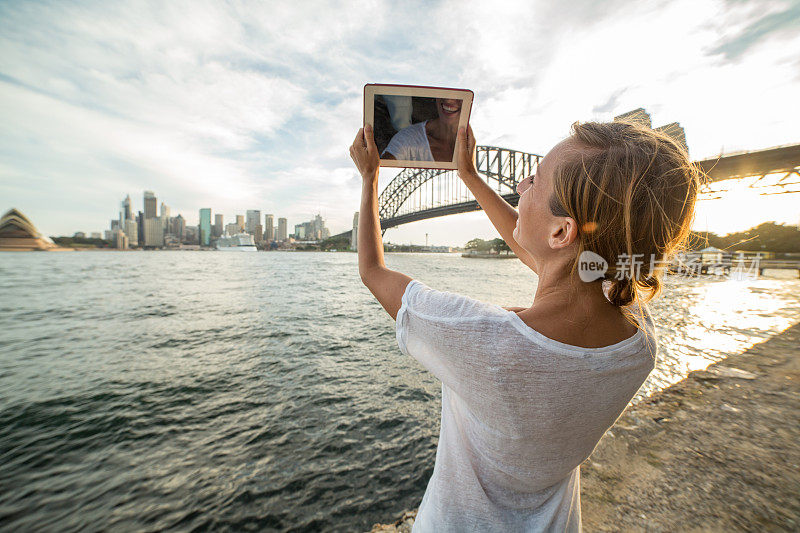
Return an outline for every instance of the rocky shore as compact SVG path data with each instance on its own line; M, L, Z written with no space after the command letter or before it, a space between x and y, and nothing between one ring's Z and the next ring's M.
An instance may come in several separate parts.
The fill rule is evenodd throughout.
M800 531L800 331L800 323L741 354L731 356L705 370L692 372L686 379L629 408L603 438L589 459L581 465L582 524L586 531ZM410 532L417 510L403 512L393 523L374 525L371 532Z

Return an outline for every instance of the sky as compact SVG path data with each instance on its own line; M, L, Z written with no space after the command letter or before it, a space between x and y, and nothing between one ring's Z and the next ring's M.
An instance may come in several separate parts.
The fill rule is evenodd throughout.
M320 213L333 234L349 229L359 207L361 182L347 151L362 121L364 83L393 83L465 88L475 91L471 121L478 143L543 154L567 135L575 120L611 120L615 115L644 106L656 126L676 121L684 127L692 159L799 142L800 46L800 1L736 0L641 1L545 0L512 2L208 2L197 0L164 2L44 2L0 1L0 212L16 206L47 236L106 230L128 193L136 210L142 210L142 192L147 189L194 225L203 206L229 221L249 208L287 218L290 228ZM799 193L762 196L742 190L698 204L695 229L727 234L767 221L800 223ZM384 241L439 245L461 246L470 239L498 237L482 211L422 221L387 230ZM381 169L381 190L399 171Z

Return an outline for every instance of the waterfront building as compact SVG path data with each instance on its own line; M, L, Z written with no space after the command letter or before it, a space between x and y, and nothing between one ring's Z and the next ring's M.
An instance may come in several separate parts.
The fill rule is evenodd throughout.
M351 237L350 249L357 252L357 248L358 236L357 238L358 230L359 212L355 212L353 218L353 224L352 228Z
M305 225L308 223L305 223L301 224L295 225L294 238L298 240L305 240L306 236L306 229Z
M274 224L274 219L272 214L265 214L264 235L264 241L270 242L275 239Z
M163 227L161 221L157 218L145 218L144 223L144 240L143 247L154 248L159 248L163 247L164 237Z
M216 214L214 217L214 226L212 232L212 236L216 238L220 237L224 231L223 214Z
M157 200L155 194L151 191L144 191L144 195L143 199L144 203L144 219L156 218L157 216L156 210L157 206Z
M244 216L240 215L236 215L236 223L239 227L239 231L241 232L245 232L245 223Z
M136 217L138 240L140 246L144 246L144 216L142 211L139 211Z
M73 238L77 238L84 239L86 238L86 236L85 232L79 231L74 233Z
M128 239L128 245L131 247L138 246L138 227L135 221L130 219L124 220L124 227L122 228Z
M4 214L0 221L0 251L12 251L45 250L58 249L51 239L42 236L29 219L18 210L12 208Z
M287 238L287 218L278 218L278 224L276 240L281 241L285 241Z
M235 235L239 233L241 233L241 229L237 223L230 223L225 226L225 230L224 234L227 235Z
M263 242L263 227L260 223L255 226L255 231L253 235L255 244L259 244Z
M659 131L665 134L671 138L688 152L688 146L686 141L685 132L678 122L674 122L655 128L655 131Z
M127 250L129 247L129 241L127 236L120 228L114 232L114 245L116 249L123 250Z
M245 231L252 235L255 233L255 227L260 224L261 213L260 210L247 210L246 212Z
M111 243L113 236L112 231L110 230L104 230L104 240L109 242L110 243Z
M646 127L651 128L651 116L642 108L638 108L614 117L614 121L620 121L631 122L646 126Z
M201 208L199 215L199 244L202 246L210 246L211 224L211 208Z

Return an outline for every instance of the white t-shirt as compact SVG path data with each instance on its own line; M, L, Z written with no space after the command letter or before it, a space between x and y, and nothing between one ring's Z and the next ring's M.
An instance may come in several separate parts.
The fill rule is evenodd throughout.
M414 279L405 290L396 323L396 337L402 353L412 356L442 381L441 431L432 476L419 506L413 533L481 531L581 531L579 465L588 458L607 429L617 420L654 367L657 356L658 342L649 309L645 305L644 329L626 340L604 348L582 348L555 341L528 327L517 314L494 305L449 292L434 290Z
M398 160L429 161L434 161L426 132L425 125L428 121L422 121L407 127L397 132L391 139L384 152L389 152Z

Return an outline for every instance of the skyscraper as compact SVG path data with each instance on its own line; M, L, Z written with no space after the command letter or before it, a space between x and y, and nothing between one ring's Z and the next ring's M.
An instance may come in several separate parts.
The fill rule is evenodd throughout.
M260 223L261 214L260 210L247 210L246 213L245 231L251 235L255 234L256 228Z
M264 237L265 241L269 242L274 240L275 236L274 231L274 219L272 214L265 214L265 222L264 226L265 230L264 233Z
M276 240L281 241L285 241L287 238L287 218L278 218L278 224Z
M214 217L214 225L212 233L214 237L220 237L223 233L224 229L223 216L222 214L216 214Z
M236 224L239 226L240 232L245 232L245 225L244 216L240 215L236 215Z
M144 219L157 218L157 199L152 191L144 191Z
M167 218L171 217L170 216L170 208L163 202L161 202L160 216Z
M126 198L121 202L120 216L120 220L123 225L126 220L133 220L131 209L131 203L130 196L126 194Z
M199 214L200 223L199 224L199 244L202 246L210 246L211 224L211 208L201 208Z

